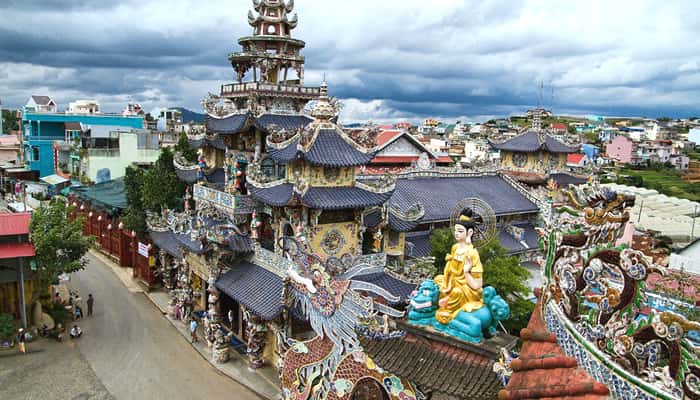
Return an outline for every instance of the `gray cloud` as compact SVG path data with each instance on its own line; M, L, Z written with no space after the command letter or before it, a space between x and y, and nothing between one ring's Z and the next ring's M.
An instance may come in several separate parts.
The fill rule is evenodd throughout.
M453 118L499 115L521 112L537 103L539 82L555 88L544 96L556 111L575 114L596 113L612 115L685 116L699 113L700 95L700 5L694 1L663 2L656 0L626 2L488 1L441 0L431 4L415 0L357 0L351 3L319 0L297 0L300 25L293 35L307 41L307 83L317 84L326 72L333 95L346 99L345 120L374 120L419 119L430 116ZM173 0L166 4L155 0L69 1L3 1L0 11L7 23L0 30L0 93L4 106L21 106L31 94L47 93L63 104L80 97L98 98L106 110L117 111L128 101L141 101L148 110L157 106L185 106L198 111L200 99L234 77L226 55L238 49L237 38L251 33L245 16L252 5L246 1L215 0L204 3L191 0Z

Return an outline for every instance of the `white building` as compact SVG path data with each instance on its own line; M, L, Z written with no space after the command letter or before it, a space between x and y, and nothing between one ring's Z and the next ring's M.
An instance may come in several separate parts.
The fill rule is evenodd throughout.
M482 140L468 140L464 142L464 155L460 161L462 163L471 163L477 161L486 161L490 160L490 147L487 140L480 139Z
M93 114L100 114L100 103L96 100L77 100L69 103L68 113L75 114L84 114L88 115Z
M54 100L47 96L36 95L32 95L24 107L25 111L42 112L53 113L57 112L57 106Z
M696 146L700 146L700 128L694 128L689 130L688 135L688 140L689 142L693 142Z

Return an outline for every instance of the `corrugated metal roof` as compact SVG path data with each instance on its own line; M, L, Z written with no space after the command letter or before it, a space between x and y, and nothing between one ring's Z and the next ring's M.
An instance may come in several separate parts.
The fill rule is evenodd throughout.
M0 214L0 236L25 235L29 234L29 227L31 220L31 213L10 213L6 214Z

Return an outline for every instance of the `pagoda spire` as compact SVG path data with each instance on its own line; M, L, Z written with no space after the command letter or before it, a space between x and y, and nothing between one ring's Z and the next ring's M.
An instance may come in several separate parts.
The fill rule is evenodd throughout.
M253 28L253 34L256 36L270 36L291 37L291 31L298 25L298 17L296 13L290 18L287 15L293 11L294 5L293 0L289 0L286 4L283 0L253 0L253 6L255 13L249 10L248 17L248 22Z
M324 79L320 87L320 92L318 100L311 112L311 115L318 121L323 122L327 122L331 120L335 115L337 111L335 106L332 104L328 95L328 86L324 76Z

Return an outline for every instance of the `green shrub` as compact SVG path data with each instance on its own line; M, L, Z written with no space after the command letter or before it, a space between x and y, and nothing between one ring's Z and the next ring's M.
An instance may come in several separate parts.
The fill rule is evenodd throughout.
M13 315L7 314L0 314L0 340L4 341L8 341L13 339L16 334L16 327Z
M63 324L69 316L69 311L65 309L64 305L57 303L53 303L45 308L45 312L51 316L54 321L54 323L59 324L59 323Z

